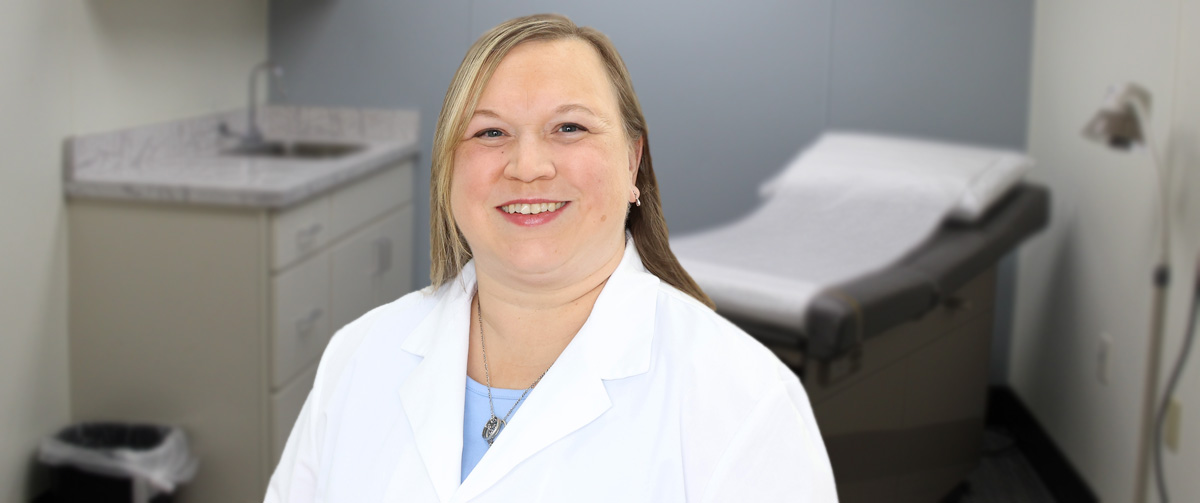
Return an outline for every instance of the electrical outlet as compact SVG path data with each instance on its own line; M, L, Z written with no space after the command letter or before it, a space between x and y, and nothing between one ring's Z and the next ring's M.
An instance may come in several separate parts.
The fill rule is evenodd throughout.
M1099 382L1104 385L1109 385L1111 355L1112 347L1112 337L1106 333L1101 333L1099 339L1097 351L1097 361L1096 376Z
M1179 450L1182 420L1181 416L1182 412L1182 404L1177 398L1173 397L1169 400L1165 421L1163 435L1164 444L1174 453L1178 453Z

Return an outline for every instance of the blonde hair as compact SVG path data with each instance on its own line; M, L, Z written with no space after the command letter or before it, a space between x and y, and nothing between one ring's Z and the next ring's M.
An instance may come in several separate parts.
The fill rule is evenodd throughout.
M477 105L484 88L503 58L515 47L523 42L574 39L586 42L598 52L615 91L626 135L632 144L642 138L641 159L635 183L640 192L641 205L630 210L625 226L632 236L643 264L650 273L712 308L714 304L687 273L669 248L667 226L663 216L660 196L652 166L646 122L627 70L622 59L608 37L592 28L578 26L562 15L542 14L512 19L497 26L481 36L467 52L447 91L435 130L431 171L431 282L438 287L456 277L471 256L471 252L453 217L450 201L450 193L455 151Z

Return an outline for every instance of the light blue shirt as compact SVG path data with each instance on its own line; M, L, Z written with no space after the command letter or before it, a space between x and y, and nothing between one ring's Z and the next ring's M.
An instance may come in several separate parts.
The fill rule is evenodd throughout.
M466 479L469 474L488 450L489 445L482 435L482 430L491 416L488 397L488 390L486 386L469 377L466 380L466 387L463 426L463 445L460 483ZM492 387L491 391L496 417L503 419L525 391ZM509 415L509 422L516 413L515 408L511 417ZM504 434L502 429L499 435Z

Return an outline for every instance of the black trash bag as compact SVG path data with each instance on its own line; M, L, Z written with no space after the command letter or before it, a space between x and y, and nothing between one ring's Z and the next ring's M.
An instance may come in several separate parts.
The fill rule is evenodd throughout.
M39 449L39 462L51 469L51 493L55 501L126 501L134 503L170 501L163 496L170 495L181 484L191 480L198 468L198 460L191 455L185 435L181 428L152 425L96 422L79 424L65 428L56 435L43 440Z

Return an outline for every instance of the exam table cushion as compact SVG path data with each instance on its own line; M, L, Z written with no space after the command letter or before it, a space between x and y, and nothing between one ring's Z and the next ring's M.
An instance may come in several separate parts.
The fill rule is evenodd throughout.
M1046 226L1049 218L1050 194L1044 187L1023 183L1013 190L976 224L948 222L924 245L907 256L894 266L826 290L810 304L802 334L791 332L805 343L807 356L821 360L835 358L856 346L861 339L869 338L901 323L918 318L933 309L970 280L994 265L1023 241ZM784 327L775 327L781 333Z
M813 169L825 170L822 176L834 175L854 180L898 173L923 180L929 184L944 186L946 190L960 195L947 216L951 219L966 222L976 221L1017 184L1035 163L1031 158L1016 151L922 139L849 132L826 132L810 146L803 150L778 174L762 184L758 193L765 198L770 198L790 187L812 182Z
M821 136L767 186L769 195L757 209L734 222L671 239L671 247L681 263L725 315L770 323L802 333L812 304L825 289L886 270L923 245L966 206L982 215L994 204L994 194L1012 188L1010 177L1024 172L1030 163L1027 157L1011 151L905 138L830 132Z

